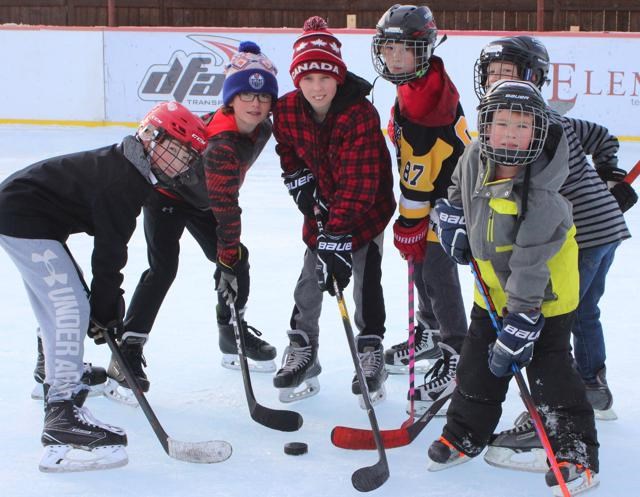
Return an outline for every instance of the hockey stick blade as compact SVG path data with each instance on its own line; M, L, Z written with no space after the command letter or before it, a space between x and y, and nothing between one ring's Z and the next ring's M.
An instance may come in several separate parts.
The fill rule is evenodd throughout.
M633 168L629 171L624 180L627 184L632 184L635 180L640 174L640 161L638 161Z
M190 442L179 441L168 437L168 454L172 457L178 460L195 463L215 463L224 461L230 457L232 453L232 447L228 442L222 441Z
M228 296L227 302L230 307L234 331L244 387L251 418L256 422L266 427L276 430L287 432L291 432L299 430L303 423L303 418L299 413L288 410L278 410L269 408L257 402L252 386L248 364L245 353L244 335L241 331L240 327L242 326L236 304L232 296Z
M116 361L120 364L128 385L132 387L131 389L140 407L147 418L151 426L167 455L178 460L195 463L214 463L223 461L229 458L232 452L232 446L227 442L222 441L202 442L186 442L175 440L168 436L147 400L129 366L114 339L109 333L105 333L104 337Z
M376 489L383 485L389 477L389 470L388 463L382 459L372 466L360 468L352 474L352 484L355 489L361 492L368 492Z
M451 382L434 403L416 421L407 427L403 427L392 430L381 430L380 432L385 449L395 448L409 445L416 438L452 395L455 388L455 383ZM354 428L341 426L338 426L333 429L331 436L332 443L337 447L350 450L375 450L376 448L374 436L372 430Z

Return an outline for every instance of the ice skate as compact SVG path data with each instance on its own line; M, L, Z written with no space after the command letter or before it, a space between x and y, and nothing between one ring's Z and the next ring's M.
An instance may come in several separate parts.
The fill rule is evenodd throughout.
M414 372L421 374L425 374L429 368L429 364L428 360L433 360L443 357L438 344L441 340L441 338L439 330L427 329L419 321L415 331L415 365ZM408 340L392 346L384 352L385 369L392 374L409 374L409 349Z
M421 415L427 410L446 388L450 383L455 381L455 376L459 358L459 354L452 348L441 342L438 345L442 352L442 358L437 360L434 366L425 375L424 380L424 384L417 387L414 393L414 409L417 416ZM439 411L436 415L445 415L448 405L448 401ZM407 412L409 415L410 407L410 402L407 405Z
M84 363L84 371L80 381L89 387L89 396L93 396L102 395L107 377L106 370L101 367L94 366L90 363ZM36 366L34 370L34 379L37 383L34 387L31 393L31 398L35 400L43 400L46 394L45 390L46 388L44 383L45 377L45 358L41 339L39 335L37 341L38 353Z
M317 355L317 348L311 345L307 334L300 330L288 330L290 345L286 347L282 360L282 366L273 379L274 386L280 390L279 397L280 401L286 403L296 401L318 394L320 387L317 377L322 370Z
M124 333L119 346L121 352L136 379L139 386L142 392L148 392L150 383L142 367L146 367L146 362L142 353L144 345L148 338L147 334L131 332L129 331ZM132 407L137 407L138 403L126 380L123 370L112 355L107 372L109 379L104 389L104 395L116 401Z
M432 443L428 450L428 456L431 461L427 469L432 472L439 471L470 461L469 457L456 449L448 440L441 436L440 438Z
M367 385L370 401L372 405L376 405L386 398L386 391L385 384L388 374L383 363L383 356L384 350L382 344L382 338L376 335L365 335L361 336L356 336L356 346L360 363ZM352 381L352 392L359 396L360 407L366 409L357 375L355 375Z
M525 411L519 415L514 424L514 428L500 432L492 437L489 443L488 448L484 456L485 461L492 466L530 472L545 473L548 469L546 454L538 437L528 412Z
M606 368L599 370L593 383L585 383L587 398L594 410L595 419L608 421L617 419L617 415L612 408L613 401L613 397L606 380Z
M598 473L595 472L579 464L563 461L558 463L567 487L572 497L592 489L599 485ZM546 472L545 479L546 483L552 490L554 496L563 497L562 489L558 483L555 475L551 469Z
M115 468L127 465L128 457L124 448L127 444L127 438L125 432L121 429L98 421L83 404L88 392L84 390L71 399L47 403L45 407L45 421L41 440L45 449L39 465L40 472L67 472L84 471Z
M275 358L277 354L276 348L260 338L262 333L242 320L241 322L244 339L245 353L250 371L265 373L271 373L276 371ZM240 370L240 365L234 329L233 324L225 324L218 322L219 334L219 346L223 355L221 365L228 369Z

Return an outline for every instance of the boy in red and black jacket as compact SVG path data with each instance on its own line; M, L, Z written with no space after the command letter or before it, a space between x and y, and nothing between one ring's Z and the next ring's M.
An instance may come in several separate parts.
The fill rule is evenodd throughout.
M452 173L465 146L470 140L464 115L457 90L447 74L442 59L433 55L437 30L432 13L427 6L394 5L379 20L372 43L372 59L375 70L385 79L397 85L397 96L389 126L389 135L396 148L400 179L399 216L394 225L394 243L403 257L415 266L415 281L419 296L418 324L416 335L416 360L439 359L425 377L425 383L416 390L416 413L422 414L454 378L460 349L467 327L457 268L446 256L438 242L431 210L437 199L446 197ZM384 361L391 372L406 372L408 361L408 343L404 342L386 351Z
M362 362L369 390L381 393L386 374L383 367L384 303L381 281L381 263L383 232L395 209L391 163L377 112L366 98L371 89L371 84L348 71L340 53L341 44L327 28L326 22L321 17L312 17L305 22L304 31L294 43L294 55L290 71L296 89L280 98L274 109L274 131L285 182L298 207L304 215L303 238L307 247L303 269L294 292L295 306L291 320L290 341L282 367L274 379L274 385L281 389L280 400L287 402L317 393L320 368L317 356L320 314L324 289L333 294L334 277L341 289L347 287L353 271L354 280L355 322L360 332L356 340L360 356L371 356L373 360ZM324 232L319 234L313 208L317 204L323 212ZM355 379L351 391L360 395L360 384ZM293 391L304 382L308 388L298 393Z

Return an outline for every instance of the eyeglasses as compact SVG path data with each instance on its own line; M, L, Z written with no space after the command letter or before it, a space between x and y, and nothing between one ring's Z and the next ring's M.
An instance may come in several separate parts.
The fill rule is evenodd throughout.
M240 100L244 102L253 102L257 98L260 103L272 103L272 95L267 93L240 92L239 95Z

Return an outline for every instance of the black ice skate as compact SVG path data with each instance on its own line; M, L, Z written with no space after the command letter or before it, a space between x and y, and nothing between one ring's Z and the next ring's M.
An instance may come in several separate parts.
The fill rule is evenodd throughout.
M143 392L148 392L150 383L142 367L146 367L146 362L143 355L143 348L148 338L147 334L128 331L123 334L119 347L121 352L137 381L138 385ZM104 396L133 407L137 407L138 403L126 380L124 373L122 369L113 356L112 357L107 372L109 379L104 390Z
M489 443L487 451L483 457L488 464L498 467L523 471L545 473L548 469L546 454L536 432L529 413L525 411L516 418L513 429L506 430L492 436Z
M94 366L90 363L85 362L83 374L81 378L81 382L89 386L89 396L93 396L102 395L107 377L106 370L101 367ZM37 342L37 348L38 352L36 366L34 370L34 380L38 383L34 387L31 393L31 398L35 400L43 400L45 396L45 389L48 387L44 385L45 375L45 358L41 339L38 335Z
M595 418L599 420L617 420L617 415L612 408L613 401L613 397L606 380L606 368L603 368L597 372L595 381L591 383L585 383L587 398L594 410Z
M450 468L450 467L467 462L471 459L468 456L459 451L447 440L441 436L440 438L432 443L428 450L428 456L432 461L428 467L428 471L438 471Z
M358 353L359 361L363 371L367 385L371 405L375 405L386 398L385 382L388 375L383 363L383 355L384 351L382 343L382 338L376 335L364 335L360 336L356 336L356 346ZM366 406L362 398L362 391L356 374L352 381L352 392L359 396L360 407L366 410Z
M277 355L277 349L259 337L263 334L253 326L249 326L244 320L241 320L241 328L243 332L245 349L245 353L250 371L266 373L272 373L277 369L274 360ZM228 369L240 370L240 365L234 329L232 324L218 322L219 334L219 346L223 355L221 365Z
M121 429L98 421L83 404L88 392L84 390L71 399L50 402L45 405L45 418L41 441L45 448L39 467L40 471L47 472L62 472L83 471L114 468L124 466L128 461L128 456L124 448L127 444L127 438L125 432Z
M426 373L429 368L429 363L424 361L439 359L443 356L438 345L441 339L439 330L429 329L425 327L422 323L418 322L415 332L415 365L414 372L422 374ZM385 369L392 374L409 374L409 349L408 340L392 346L384 352ZM420 360L423 364L418 364Z
M307 334L300 330L288 330L290 343L286 348L282 360L282 366L273 379L273 383L276 388L280 389L279 396L280 401L287 403L303 399L315 395L319 392L320 386L317 376L321 373L321 367L317 355L317 348L311 345Z
M570 462L563 461L558 463L561 472L570 494L573 496L583 493L599 485L598 473L595 472L579 464ZM545 475L545 480L547 485L552 488L553 495L559 497L563 497L562 490L552 469L549 469Z
M424 384L417 387L414 393L414 410L416 415L420 416L426 411L447 387L451 382L455 382L455 378L459 355L455 350L444 343L440 342L438 345L442 352L442 358L437 360L434 366L425 375L424 380ZM440 410L437 415L445 415L448 402ZM407 406L407 413L410 414L410 402Z

